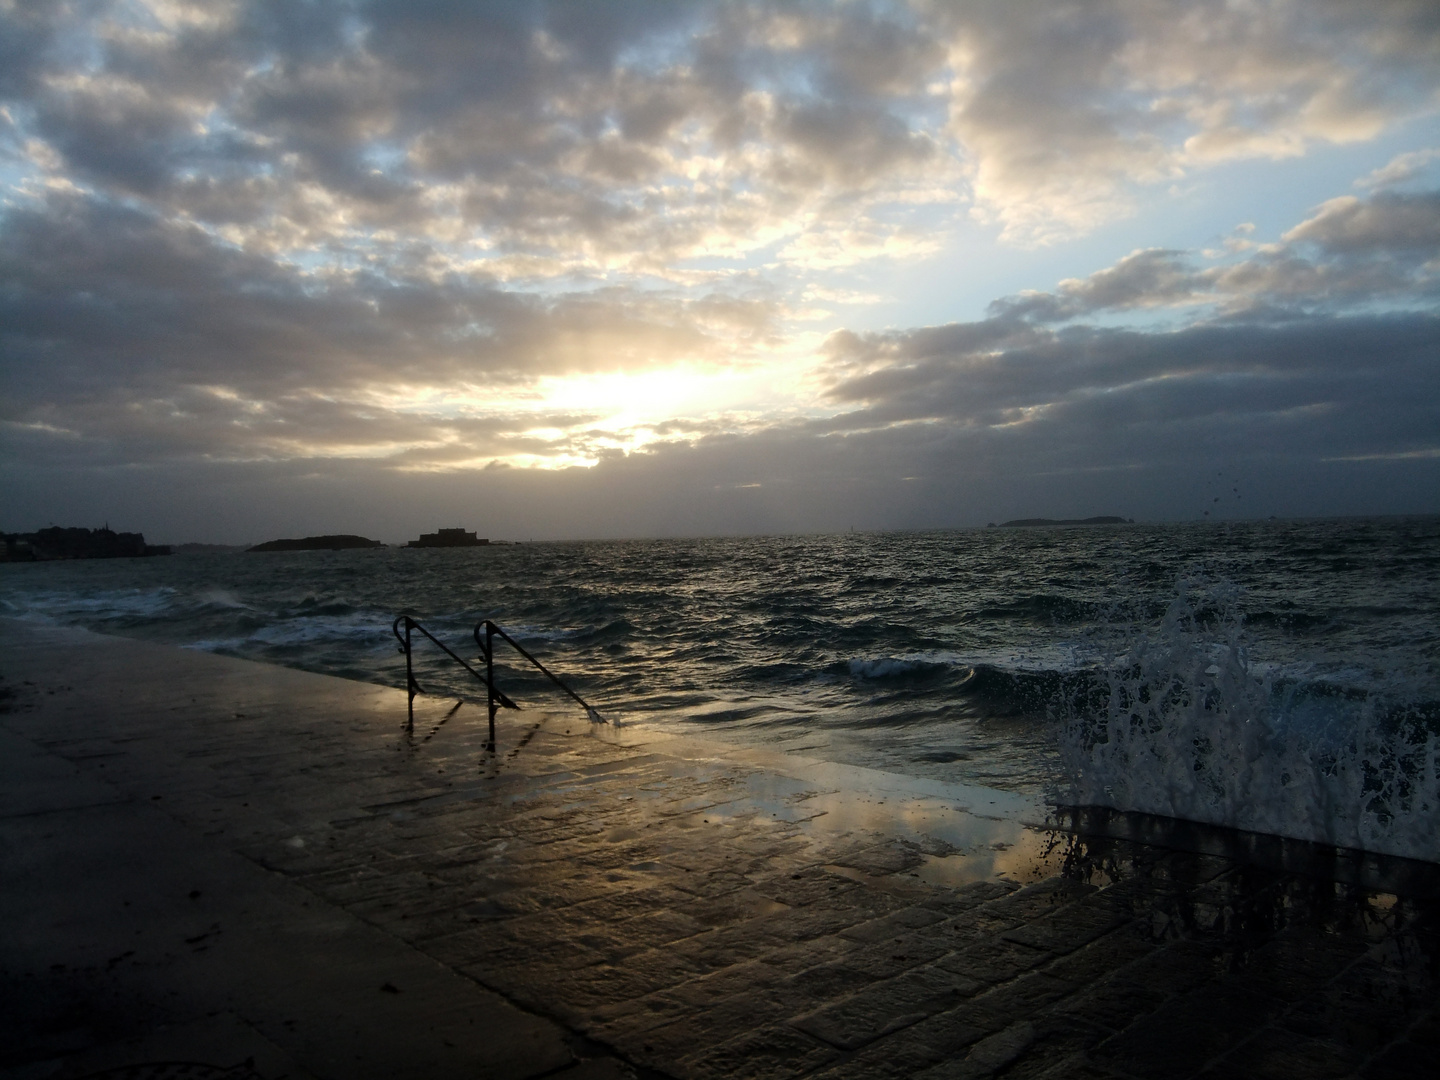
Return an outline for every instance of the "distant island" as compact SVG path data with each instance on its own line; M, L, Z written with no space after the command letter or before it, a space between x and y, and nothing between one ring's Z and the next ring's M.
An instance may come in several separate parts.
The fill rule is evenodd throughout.
M1134 519L1128 519L1117 516L1097 516L1083 519L1048 519L1044 518L1016 519L1004 522L998 527L1035 527L1054 526L1134 524ZM987 527L996 527L993 522Z
M405 547L414 548L445 548L486 546L490 544L490 540L486 538L478 538L475 532L466 531L462 528L441 528L435 533L423 534L416 540L409 542Z
M31 533L0 533L3 544L0 561L17 562L155 556L172 554L168 546L147 544L142 533L116 533L106 525L100 529L51 527Z
M298 539L279 539L266 542L247 549L248 552L279 552L325 550L335 551L339 550L379 548L384 546L381 542L356 535L342 534L306 537Z

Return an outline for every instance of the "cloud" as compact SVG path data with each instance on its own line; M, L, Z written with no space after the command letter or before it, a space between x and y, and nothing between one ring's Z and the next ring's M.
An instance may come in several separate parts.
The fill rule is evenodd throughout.
M1260 245L1250 241L1229 248L1245 257L1215 266L1201 266L1189 252L1166 249L1142 249L1087 277L1062 281L1054 292L1031 291L993 301L988 312L999 320L1024 320L1036 324L1057 323L1103 314L1207 308L1232 315L1269 309L1271 313L1336 310L1349 306L1433 303L1440 285L1436 270L1440 252L1440 191L1396 192L1383 190L1363 199L1348 195L1326 201L1308 218L1283 234L1281 243ZM1247 237L1254 227L1241 227Z
M1246 9L1214 2L1175 8L1142 0L1089 4L676 4L619 0L601 5L483 3L7 5L0 37L13 52L0 93L14 103L20 134L59 156L65 177L101 193L145 200L156 214L189 218L255 250L386 259L385 235L397 231L482 258L527 255L535 271L654 272L708 254L740 259L786 241L782 256L807 266L814 251L841 251L845 234L912 230L916 192L970 206L1014 242L1035 243L1083 232L1128 211L1141 190L1225 159L1295 155L1314 143L1363 139L1436 102L1439 29L1424 5L1284 2ZM895 249L872 243L864 258L894 259Z
M922 360L892 365L837 383L831 397L856 407L827 422L830 431L869 430L885 425L942 421L976 439L1005 439L1032 446L1032 452L1054 462L1071 460L1082 443L1090 444L1082 457L1094 465L1125 431L1147 433L1132 444L1143 460L1188 452L1183 438L1148 440L1155 431L1212 424L1216 436L1230 423L1255 418L1256 428L1242 442L1251 449L1275 438L1264 431L1264 419L1303 410L1365 415L1374 430L1356 431L1352 437L1385 441L1399 437L1397 423L1411 440L1434 442L1435 409L1406 404L1417 394L1429 401L1440 380L1428 356L1440 319L1418 313L1383 317L1348 317L1282 325L1238 323L1194 326L1171 334L1085 327L1056 331L1022 330L1003 340L1001 349L931 353ZM866 347L862 336L851 347Z
M1196 302L1201 284L1186 253L1172 250L1151 249L1133 252L1112 266L1082 279L1063 280L1055 293L1031 292L995 301L990 308L991 313L1012 318L1027 318L1042 322L1061 321L1100 311L1119 311Z
M1365 202L1353 196L1343 196L1326 202L1314 216L1285 234L1284 239L1293 244L1314 244L1327 254L1353 254L1370 252L1440 254L1440 191L1405 193L1383 191Z
M307 271L220 243L200 228L75 195L56 195L40 208L12 211L0 229L0 346L6 369L5 421L39 433L43 425L80 435L94 451L125 460L151 460L168 454L233 458L347 455L376 457L451 444L467 446L467 461L544 452L536 441L517 442L519 431L587 422L584 417L548 421L532 387L539 377L671 367L679 360L707 369L748 362L768 348L776 311L774 299L712 292L691 297L616 286L540 297L506 290L481 278L383 275L367 269ZM577 454L575 437L564 434L548 441L554 455Z
M1423 150L1408 152L1397 155L1388 163L1355 182L1355 186L1361 188L1378 188L1399 185L1416 178L1426 172L1429 163L1440 157L1440 149L1428 148Z
M1119 0L1108 3L934 5L929 9L951 51L950 126L972 163L978 211L1017 242L1043 242L1080 232L1128 211L1141 189L1226 160L1296 156L1315 143L1342 143L1368 138L1420 108L1434 109L1440 23L1429 6L1404 1L1359 7L1341 2L1240 5L1210 2L1183 5Z
M553 467L544 485L612 522L603 493L661 532L730 508L743 529L835 521L826 500L865 499L886 522L917 521L926 497L950 514L983 489L1000 506L1005 477L1039 497L1048 476L1177 473L1222 451L1305 461L1431 461L1434 387L1417 342L1433 339L1440 195L1418 185L1434 151L1403 154L1269 244L1237 233L1212 257L1173 247L1142 248L1090 274L997 301L979 321L832 335L812 357L825 304L864 303L890 269L944 249L974 217L1010 245L1043 245L1095 230L1168 186L1228 160L1285 157L1374 136L1438 106L1440 21L1425 3L1054 3L695 3L203 2L0 3L0 355L8 483L92 491L98 475L238 476L298 495L311 476L386 488L395 475L467 476L512 499L495 462ZM630 407L636 372L687 385ZM689 508L662 528L663 512L635 509L647 491ZM716 372L741 373L761 389L719 393ZM730 492L708 504L689 489Z
M826 418L765 423L747 434L685 429L639 453L603 455L593 468L539 472L527 469L398 472L390 462L351 458L282 458L211 463L164 453L140 468L76 470L59 457L22 456L13 437L0 472L13 495L11 517L45 505L53 518L67 506L94 516L115 509L166 525L166 537L265 538L324 524L397 540L414 534L416 521L462 518L499 537L654 536L974 525L1010 517L1115 513L1146 519L1198 518L1205 510L1233 515L1430 512L1440 472L1440 381L1432 357L1440 322L1434 315L1340 316L1308 323L1206 326L1165 334L1106 329L1034 331L985 353L938 351L944 328L889 335L889 355L907 358L876 377L845 384L835 398L843 411ZM234 523L226 504L241 498L257 506L244 523ZM59 480L62 497L42 501L34 489ZM855 348L875 344L857 334Z

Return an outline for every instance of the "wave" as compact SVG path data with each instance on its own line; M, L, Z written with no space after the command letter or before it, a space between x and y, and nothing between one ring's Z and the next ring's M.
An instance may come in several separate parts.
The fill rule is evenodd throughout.
M1056 798L1073 805L1098 805L1440 862L1440 710L1423 679L1414 673L1370 672L1370 685L1286 678L1250 662L1238 587L1197 575L1180 580L1175 597L1156 628L1121 627L1117 640L1098 645L1093 667L1070 682L1059 699L1061 752L1070 780Z
M909 676L918 672L929 673L940 665L916 659L910 660L887 657L869 660L850 659L845 666L852 677L863 679L889 679L899 676Z
M1237 701L1227 724L1249 714L1270 741L1233 750L1239 760L1271 752L1290 761L1286 800L1306 754L1331 772L1353 758L1378 762L1359 784L1382 816L1411 797L1423 768L1401 728L1419 738L1437 694L1394 671L1435 673L1440 584L1431 572L1440 543L1440 519L1259 525L1233 529L1135 526L1122 541L1078 530L1045 538L985 532L524 545L424 558L403 551L17 565L0 568L0 612L401 686L405 670L389 628L396 613L409 612L467 659L476 655L470 630L481 617L493 618L603 711L664 724L694 720L743 740L799 737L834 759L929 776L1150 808L1197 818L1366 841L1358 827L1316 829L1292 824L1309 816L1351 820L1330 780L1312 809L1245 806L1269 798L1256 779L1217 792L1186 771L1187 724L1216 723L1194 701ZM1187 642L1161 639L1178 574L1200 559L1249 590L1242 599L1191 594ZM1188 706L1166 705L1156 718L1180 745L1169 764L1120 727L1150 702L1127 703L1151 692L1175 671ZM428 692L473 695L475 679L423 640L415 655L416 674ZM502 647L500 682L521 703L549 703L554 688ZM1244 654L1243 676L1224 674L1225 627L1240 605L1247 614L1234 646ZM1078 781L1063 770L1057 742L1072 746ZM1361 569L1332 573L1331 556L1347 557ZM1384 763L1394 757L1400 774L1385 782ZM1211 771L1235 770L1221 752ZM1405 832L1388 817L1376 829Z

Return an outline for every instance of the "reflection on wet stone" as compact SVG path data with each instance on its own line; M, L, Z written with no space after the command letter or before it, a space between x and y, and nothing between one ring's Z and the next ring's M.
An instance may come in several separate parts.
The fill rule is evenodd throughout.
M852 771L843 787L797 762L624 733L602 739L547 721L499 770L479 771L481 729L465 706L422 751L395 753L403 696L288 672L283 703L243 702L219 746L214 729L166 721L164 684L147 685L147 708L117 709L105 733L95 733L82 711L16 714L11 725L72 760L103 751L114 782L163 792L168 813L195 823L329 903L357 914L451 968L659 1075L675 1077L946 1077L1417 1076L1433 1064L1440 1024L1439 869L1119 815L1074 814L1057 829L959 812L934 789L900 792L898 779ZM266 752L277 730L285 731L286 754ZM502 745L536 722L501 730Z

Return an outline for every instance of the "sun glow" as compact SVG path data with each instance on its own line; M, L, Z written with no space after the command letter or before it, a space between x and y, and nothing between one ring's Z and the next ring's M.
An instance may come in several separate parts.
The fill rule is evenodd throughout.
M430 438L405 447L405 459L394 466L404 471L454 471L499 465L529 469L558 469L592 466L613 453L631 453L657 443L698 438L708 434L741 432L765 418L813 413L813 361L804 354L768 358L765 363L702 366L689 363L645 370L549 376L501 387L441 386L372 387L364 396L365 407L394 416L429 420Z
M773 370L704 369L682 366L672 368L635 372L613 372L540 379L535 391L546 411L577 411L604 416L598 425L605 428L651 426L678 419L700 420L719 412L741 409L771 401L770 386L784 379Z

